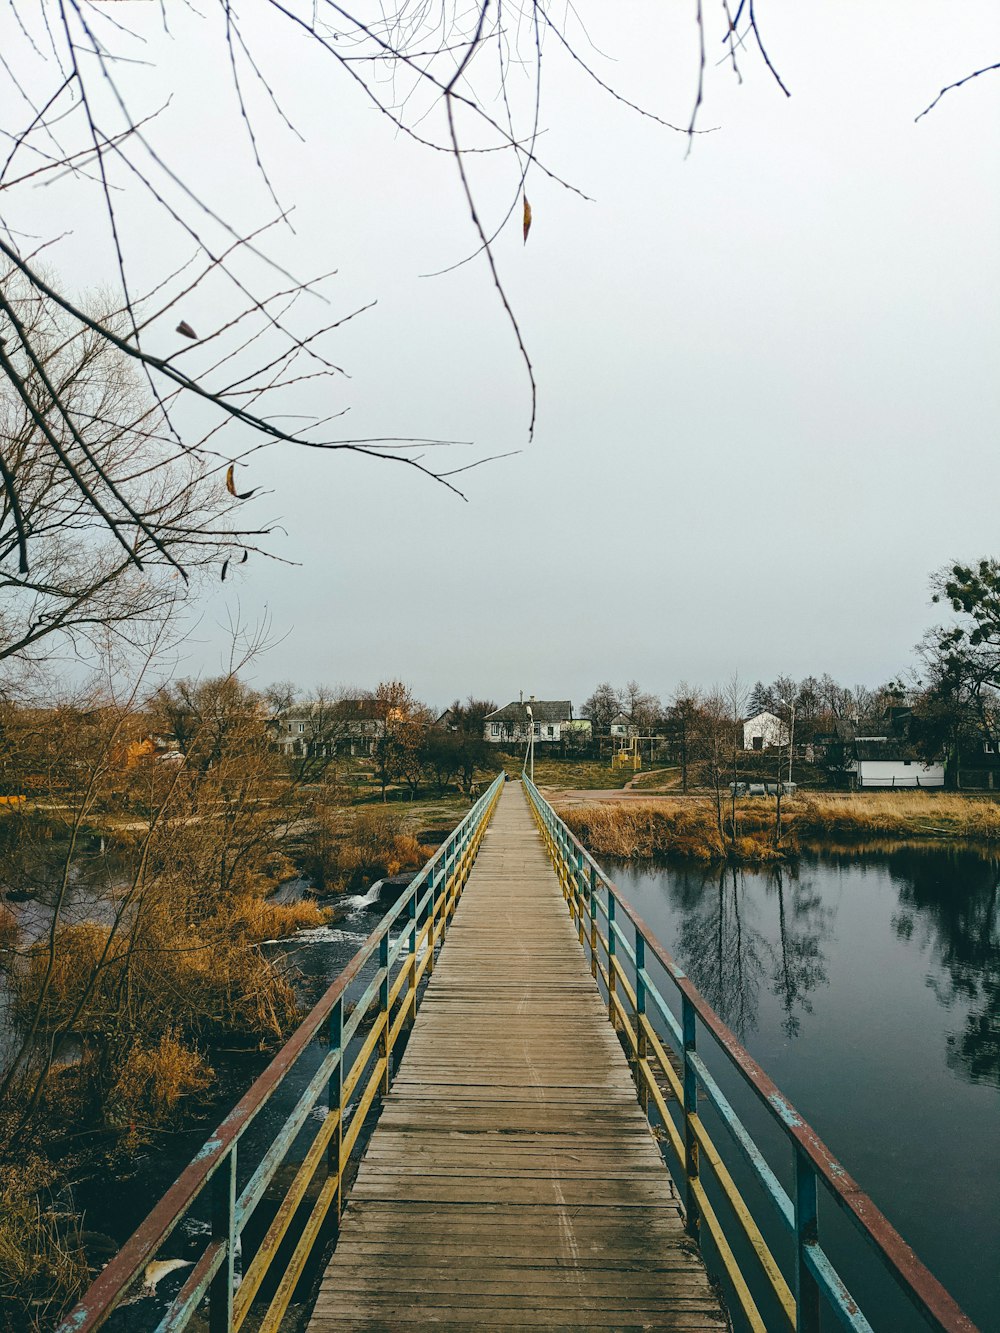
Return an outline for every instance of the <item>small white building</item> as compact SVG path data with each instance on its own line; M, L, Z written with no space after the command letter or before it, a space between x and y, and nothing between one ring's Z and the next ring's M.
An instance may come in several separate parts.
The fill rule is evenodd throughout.
M764 711L743 722L743 749L759 751L778 746L787 746L789 739L787 724L770 711Z
M944 763L924 761L902 746L889 742L873 742L859 741L856 746L857 754L855 765L856 787L860 789L943 788L945 780Z

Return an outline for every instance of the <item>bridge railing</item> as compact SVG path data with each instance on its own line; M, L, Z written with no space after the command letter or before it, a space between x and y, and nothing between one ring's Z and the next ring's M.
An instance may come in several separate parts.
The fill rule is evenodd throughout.
M442 941L506 778L502 772L423 868L266 1069L63 1322L56 1333L89 1333L102 1327L161 1248L208 1192L212 1232L186 1281L157 1326L157 1333L184 1329L207 1296L210 1333L236 1333L254 1306L253 1329L266 1333L277 1331L318 1237L339 1218L344 1201L345 1173L375 1099L390 1089L394 1049L417 1012L423 976L433 971L436 950ZM309 1080L287 1114L282 1106L275 1134L240 1171L240 1145L247 1130L297 1067ZM240 1240L258 1205L280 1180L280 1201L252 1255ZM287 1184L279 1170L318 1108L327 1111ZM267 1281L265 1309L262 1287L281 1247L280 1275ZM312 1071L317 1045L325 1036L328 1048ZM243 1259L242 1281L235 1282L237 1254Z
M974 1325L726 1026L525 774L522 779L537 823L547 845L580 940L608 1002L609 1018L626 1042L642 1106L664 1142L682 1196L688 1232L701 1243L704 1226L749 1327L762 1333L781 1327L801 1333L818 1333L823 1308L854 1333L872 1326L824 1250L826 1208L820 1211L820 1198L830 1198L895 1280L907 1303L931 1328L956 1333L976 1333ZM792 1156L792 1189L787 1192L760 1146L728 1098L705 1060L709 1053L698 1041L707 1033L713 1064L721 1051L725 1065L739 1074L766 1112L763 1137L784 1142ZM769 1218L753 1214L733 1175L750 1180L754 1196L767 1200ZM704 1113L709 1105L726 1134L720 1148L709 1134Z

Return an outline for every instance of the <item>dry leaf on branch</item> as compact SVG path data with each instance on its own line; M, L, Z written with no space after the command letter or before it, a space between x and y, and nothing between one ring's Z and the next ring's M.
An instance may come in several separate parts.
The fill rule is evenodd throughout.
M234 472L235 464L231 464L227 467L226 478L226 489L231 495L240 500L246 500L252 497L259 488L253 488L246 492L241 493L236 490L234 479Z

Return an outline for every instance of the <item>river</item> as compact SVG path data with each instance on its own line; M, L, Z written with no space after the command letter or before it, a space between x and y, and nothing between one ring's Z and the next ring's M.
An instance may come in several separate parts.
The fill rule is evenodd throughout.
M728 1025L982 1330L1000 1330L1000 862L976 850L921 847L806 855L796 867L767 870L606 865L620 889Z

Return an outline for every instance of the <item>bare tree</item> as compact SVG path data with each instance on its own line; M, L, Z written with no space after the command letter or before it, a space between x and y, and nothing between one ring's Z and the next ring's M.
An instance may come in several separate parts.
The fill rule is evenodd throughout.
M687 793L691 766L698 753L699 721L703 700L699 690L681 682L673 692L667 712L674 749L681 769L681 786L683 792Z
M76 325L44 302L16 269L0 267L0 357L17 376L0 377L0 465L5 477L18 479L0 494L0 659L36 660L52 651L52 638L79 651L112 636L134 645L185 596L193 576L210 565L217 574L229 559L243 560L263 533L238 527L239 502L227 494L218 466L187 452L165 464L161 454L167 422L132 361L93 329ZM124 519L115 534L91 501L99 476L115 489ZM110 327L121 327L120 317L108 317ZM189 576L177 577L181 561Z

